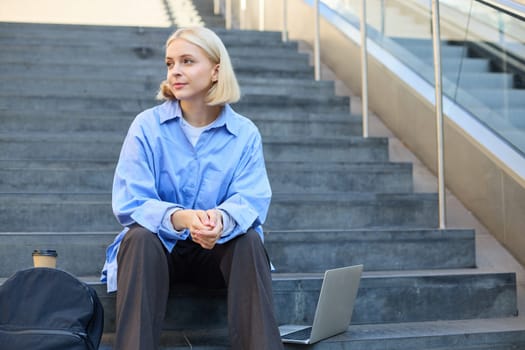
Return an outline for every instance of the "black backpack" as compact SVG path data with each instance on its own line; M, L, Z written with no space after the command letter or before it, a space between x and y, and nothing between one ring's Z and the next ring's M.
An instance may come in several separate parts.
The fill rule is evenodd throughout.
M89 286L63 270L48 268L31 268L24 270L18 271L0 286L0 349L5 350L94 350L98 349L103 329L103 308L95 291Z

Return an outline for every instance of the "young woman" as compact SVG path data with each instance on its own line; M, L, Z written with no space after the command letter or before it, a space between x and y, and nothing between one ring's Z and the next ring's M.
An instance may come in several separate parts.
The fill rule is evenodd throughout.
M269 262L263 244L262 225L267 215L271 194L264 161L261 137L253 122L233 111L229 104L239 100L240 92L228 54L221 40L209 29L197 27L177 30L166 42L167 79L161 84L158 97L166 102L138 115L132 124L123 145L115 173L113 189L113 210L118 220L125 228L108 249L103 275L108 284L108 291L117 291L115 348L121 350L143 349L152 350L158 347L170 287L174 287L179 282L190 282L205 287L227 287L228 321L232 350L283 349L274 314Z

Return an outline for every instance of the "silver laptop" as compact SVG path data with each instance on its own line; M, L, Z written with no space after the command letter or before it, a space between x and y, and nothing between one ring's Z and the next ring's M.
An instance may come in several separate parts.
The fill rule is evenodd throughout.
M314 317L312 326L288 325L279 326L280 333L283 343L307 344L311 344L343 332L349 327L362 272L363 265L351 266L327 270L325 273Z

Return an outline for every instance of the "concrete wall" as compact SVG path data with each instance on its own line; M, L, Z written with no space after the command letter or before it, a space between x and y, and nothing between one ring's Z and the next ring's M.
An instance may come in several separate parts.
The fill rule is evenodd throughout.
M525 180L507 170L480 145L450 120L445 120L445 167L447 188L459 198L463 203L517 259L521 263L525 265ZM368 64L369 74L369 107L419 159L435 173L436 168L435 116L434 106L403 82L387 68L373 58L369 58ZM359 94L361 89L359 47L329 23L322 19L321 24L321 60L353 91ZM313 46L313 37L314 23L313 10L301 0L288 0L288 23L290 40L302 40ZM282 0L266 0L266 11L265 30L282 30ZM243 24L246 29L258 29L258 1L248 2L246 20Z

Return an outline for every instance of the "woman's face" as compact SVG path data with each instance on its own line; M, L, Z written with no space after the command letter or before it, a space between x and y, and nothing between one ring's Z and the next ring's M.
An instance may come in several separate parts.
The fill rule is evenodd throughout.
M181 101L194 102L203 101L212 84L217 81L219 65L212 62L201 48L183 39L178 38L172 41L168 46L166 50L167 79L171 90L176 99Z

